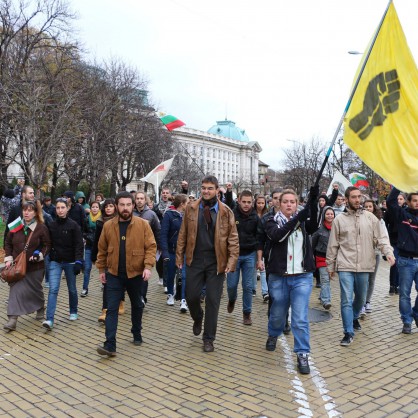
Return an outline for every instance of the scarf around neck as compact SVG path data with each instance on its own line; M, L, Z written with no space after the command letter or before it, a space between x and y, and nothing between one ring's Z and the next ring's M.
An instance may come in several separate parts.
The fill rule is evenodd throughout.
M284 226L289 220L293 218L293 214L288 220L287 217L280 211L278 211L274 217L274 220L279 226L280 227Z
M101 210L100 209L96 215L91 214L93 213L91 211L89 214L89 220L94 223L102 216Z
M210 213L210 209L215 206L215 205L217 201L217 197L215 197L208 200L206 200L202 198L203 209L203 213L206 224L209 226L212 224L212 218Z

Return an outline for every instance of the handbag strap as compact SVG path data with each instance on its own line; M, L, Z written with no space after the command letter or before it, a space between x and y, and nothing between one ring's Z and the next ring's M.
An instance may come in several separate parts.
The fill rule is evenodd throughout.
M26 252L28 248L33 232L31 230L31 232L27 241L23 250L23 252Z

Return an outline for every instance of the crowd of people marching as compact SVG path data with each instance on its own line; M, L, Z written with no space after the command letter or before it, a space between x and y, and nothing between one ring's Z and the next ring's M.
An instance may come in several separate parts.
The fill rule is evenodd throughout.
M331 283L338 273L341 298L340 304L343 332L342 346L350 345L361 326L359 318L372 312L375 279L381 256L390 263L389 295L399 294L399 310L403 324L402 333L410 335L413 321L418 328L418 297L411 306L412 284L418 291L418 192L405 194L393 187L386 201L378 204L355 187L348 187L342 195L337 185L333 185L332 195L320 194L318 186L311 186L305 205L301 205L294 189L288 186L272 191L270 196L256 195L245 189L235 198L231 182L221 188L216 177L208 176L202 180L199 198L189 192L187 182L183 181L178 194L163 186L160 201L156 205L144 191L120 192L113 200L98 193L93 201L88 202L83 192L67 191L53 203L49 197L44 197L42 203L36 198L34 189L20 181L15 188L6 190L1 198L3 219L7 226L4 238L5 268L9 268L18 255L26 248L27 270L24 278L10 285L7 309L8 322L3 327L8 332L16 330L19 316L34 313L48 332L54 328L58 296L63 273L68 290L69 320L78 321L78 297L88 297L93 263L98 270L103 292L102 308L97 320L105 324L105 341L96 348L99 355L116 356L116 338L119 315L124 313L125 292L130 296L133 344L142 344L142 313L147 300L148 283L153 267L157 270L159 284L165 288L167 306L175 306L177 300L180 313L191 313L194 335L202 335L204 352L213 352L221 298L226 280L227 312L233 314L241 284L243 325L250 327L253 299L256 295L257 278L261 283L261 298L268 306L266 351L275 351L279 335L293 333L298 371L303 374L309 374L310 335L308 313L312 286L320 287L319 299L324 311L332 308ZM83 273L81 292L77 291L76 276ZM44 287L48 292L45 307Z

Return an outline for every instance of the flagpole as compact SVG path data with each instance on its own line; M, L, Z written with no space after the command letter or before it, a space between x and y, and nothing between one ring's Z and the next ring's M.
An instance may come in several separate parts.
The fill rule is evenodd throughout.
M159 175L157 171L156 176L156 188L155 192L157 201L158 204L160 200L159 195Z
M199 166L195 160L195 158L191 156L191 155L188 151L186 147L185 148L179 139L178 141L177 141L182 148L187 154L191 159L194 164L196 165L203 175L204 176L206 176L206 174L201 167Z
M393 0L389 0L389 2L382 18L379 25L366 56L348 100L347 104L344 110L333 138L327 151L326 156L317 177L315 183L316 187L319 183L323 172L330 156L344 120L350 106L355 93L358 86L361 78L364 71L373 48L390 6Z

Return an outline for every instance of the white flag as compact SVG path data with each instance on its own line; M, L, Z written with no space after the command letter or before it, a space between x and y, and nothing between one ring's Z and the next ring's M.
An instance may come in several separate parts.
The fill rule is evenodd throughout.
M159 164L150 172L143 178L139 179L142 181L145 181L152 184L158 189L159 186L163 180L166 176L171 167L173 161L175 157L172 158L163 162Z
M336 183L338 184L339 188L339 194L340 192L343 196L344 195L346 188L352 186L351 182L346 178L337 170L336 170L334 174L334 176L327 191L327 195L331 194L333 189L332 185Z

